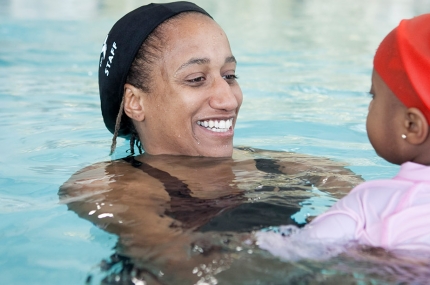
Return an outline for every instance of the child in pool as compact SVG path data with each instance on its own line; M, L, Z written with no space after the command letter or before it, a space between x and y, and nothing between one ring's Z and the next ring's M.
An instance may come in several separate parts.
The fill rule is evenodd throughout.
M355 188L326 212L315 219L301 230L293 229L297 232L291 237L281 231L292 228L285 227L278 231L257 232L257 245L282 258L291 253L291 246L287 249L287 244L292 241L293 236L297 236L294 240L308 240L339 243L355 241L360 244L391 249L430 249L430 136L429 132L430 114L430 14L425 14L408 20L402 20L399 25L385 37L376 52L372 77L372 86L370 92L373 98L370 104L366 124L369 140L379 156L392 163L401 165L399 173L392 179L365 182Z

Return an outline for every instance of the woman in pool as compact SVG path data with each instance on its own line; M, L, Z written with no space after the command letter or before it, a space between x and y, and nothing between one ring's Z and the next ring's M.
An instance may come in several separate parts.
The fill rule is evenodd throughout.
M424 252L430 249L430 225L428 217L430 213L430 94L430 14L426 14L407 20L402 20L399 25L385 37L375 54L371 90L372 100L367 118L367 130L369 139L377 154L389 162L401 165L400 171L393 179L369 181L358 186L326 212L318 217L297 234L298 239L340 243L355 241L366 246L381 247L390 250L417 250ZM277 255L288 259L291 252L288 245L290 238L271 232L261 232L257 234L259 245Z
M114 135L112 148L114 152L116 136L129 137L132 155L135 145L146 153L134 157L92 165L76 173L61 187L60 194L62 201L80 216L119 236L118 251L129 256L148 259L155 264L160 256L160 267L177 262L175 266L181 266L192 248L191 244L197 234L193 231L223 230L248 231L267 225L268 216L294 223L290 216L300 209L299 203L312 195L313 186L328 191L335 197L342 197L360 180L341 164L325 159L289 153L262 151L247 148L233 149L234 128L242 99L242 93L235 76L236 60L232 53L225 33L213 19L200 7L188 2L145 5L127 14L116 23L105 40L100 60L99 81L102 113L106 126ZM281 203L269 202L281 198ZM168 262L162 261L169 255Z

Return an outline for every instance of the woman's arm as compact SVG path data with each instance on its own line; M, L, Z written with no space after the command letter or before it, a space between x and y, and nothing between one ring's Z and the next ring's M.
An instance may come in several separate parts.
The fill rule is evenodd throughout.
M282 173L287 175L291 179L302 180L305 185L317 187L320 190L330 193L334 197L339 199L346 195L354 187L364 181L361 176L357 175L347 168L345 163L334 161L327 158L319 157L303 154L280 151L273 151L250 148L241 148L236 152L236 156L242 159L253 157L256 162L256 168L264 172L278 174Z

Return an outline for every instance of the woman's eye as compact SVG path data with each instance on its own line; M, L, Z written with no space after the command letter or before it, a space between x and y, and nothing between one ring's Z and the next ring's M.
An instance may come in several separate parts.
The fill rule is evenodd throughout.
M194 78L187 80L187 81L191 83L199 83L204 81L205 79L205 77L201 76L199 77Z
M222 77L226 80L237 80L238 78L238 76L234 74L229 74L231 75L226 75Z
M373 100L375 98L375 94L371 92L369 92L369 94Z

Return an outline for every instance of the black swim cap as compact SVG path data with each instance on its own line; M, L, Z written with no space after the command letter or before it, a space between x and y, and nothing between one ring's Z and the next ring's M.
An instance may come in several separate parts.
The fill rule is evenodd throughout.
M177 2L161 4L151 4L143 6L127 14L115 23L105 40L102 49L99 64L99 88L101 104L101 110L105 125L110 132L114 133L115 129L116 119L118 115L123 95L124 85L131 66L138 51L145 40L155 28L168 19L182 12L193 11L201 13L211 17L206 11L193 3L181 1ZM118 136L126 137L130 134L130 130L122 119L121 125Z

